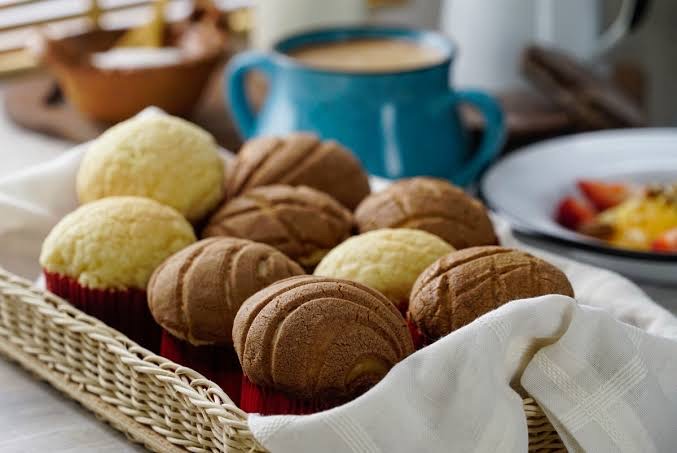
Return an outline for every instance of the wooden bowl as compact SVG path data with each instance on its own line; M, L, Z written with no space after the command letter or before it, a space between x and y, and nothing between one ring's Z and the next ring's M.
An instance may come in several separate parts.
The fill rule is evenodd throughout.
M156 106L171 114L186 116L195 107L211 75L226 55L225 39L221 46L205 45L205 51L175 64L165 66L116 69L105 69L94 66L89 59L92 54L110 49L125 30L98 30L70 37L45 41L43 60L56 77L67 98L78 110L91 119L106 122L118 122L128 118L149 106ZM182 30L168 26L168 37L170 45L177 41Z

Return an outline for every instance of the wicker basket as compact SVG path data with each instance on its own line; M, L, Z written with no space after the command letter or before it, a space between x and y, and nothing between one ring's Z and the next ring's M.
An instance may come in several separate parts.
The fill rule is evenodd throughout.
M30 282L15 276L0 268L0 353L15 361L89 409L98 417L124 433L132 440L143 444L154 452L262 452L266 451L254 438L247 424L247 414L235 406L219 387L192 370L175 364L140 347L121 334L95 319L84 314L53 294L37 289ZM529 451L548 452L562 452L566 450L556 432L534 400L525 397L524 409L529 431Z

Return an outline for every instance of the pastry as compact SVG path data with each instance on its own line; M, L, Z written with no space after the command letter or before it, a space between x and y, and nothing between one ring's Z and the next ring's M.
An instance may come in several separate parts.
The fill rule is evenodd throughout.
M406 312L410 291L416 279L422 271L438 258L452 252L454 248L436 236L421 230L403 229L382 229L369 232L350 238L332 250L320 263L313 274L320 276L339 278L360 282L377 290L386 295L401 311Z
M486 209L481 202L469 196L461 189L444 180L425 177L417 177L398 181L379 193L371 193L358 207L355 212L356 222L361 233L382 228L412 228L427 231L440 237L457 249L483 245L496 245L498 241Z
M236 404L239 400L241 377L239 363L232 346L232 333L233 321L238 309L249 296L279 280L304 273L300 266L277 250L269 246L238 238L212 238L202 240L181 250L165 260L153 273L147 288L150 311L163 330L160 354L176 362L194 369L221 386Z
M261 137L250 140L243 146L230 170L226 188L227 198L233 198L255 187L276 184L285 184L294 186L303 185L317 189L330 195L349 209L353 210L370 191L368 177L355 156L348 150L335 141L320 141L316 135L305 133L296 133L283 137Z
M176 210L146 198L136 197L110 197L84 205L64 217L49 233L42 246L40 263L43 268L48 289L67 300L83 311L100 319L146 347L158 350L160 331L149 312L145 293L147 282L155 269L166 257L196 241L191 225Z
M312 269L329 250L350 236L353 228L352 214L339 203L326 194L304 186L296 187L280 185L258 187L227 202L212 216L203 232L202 237L223 236L241 237L273 246L305 267Z
M213 137L198 127L182 119L161 114L143 114L121 123L109 129L98 138L92 142L84 156L77 175L77 191L80 202L85 203L109 196L131 195L147 197L174 208L194 223L200 221L218 205L223 197L224 165L220 157Z
M241 403L242 410L264 414L287 413L311 413L341 404L359 395L380 381L394 365L413 352L413 344L404 319L391 303L379 292L358 283L336 279L311 276L297 276L278 282L248 298L236 316L233 331L234 344L245 375Z
M573 297L574 293L572 287L565 274L551 264L522 251L494 246L484 246L461 250L442 257L429 266L417 279L412 289L408 315L409 320L421 335L423 343L430 343L470 323L479 317L510 301L552 294L560 294Z

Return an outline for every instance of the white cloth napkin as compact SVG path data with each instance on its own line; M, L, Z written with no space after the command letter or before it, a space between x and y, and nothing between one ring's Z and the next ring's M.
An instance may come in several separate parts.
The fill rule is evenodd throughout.
M361 397L344 406L309 416L249 416L249 423L256 438L272 452L322 451L327 452L526 452L528 444L528 434L520 396L515 389L522 388L541 405L571 452L672 452L677 441L677 318L650 300L637 286L617 274L526 247L515 240L504 221L494 218L502 244L528 250L560 267L573 283L578 303L569 297L554 295L511 302L413 355L396 366L378 385Z
M520 397L510 385L519 382L545 409L570 451L607 452L670 452L677 443L677 433L674 428L677 421L677 343L619 322L600 309L579 305L565 296L545 296L510 303L409 357L394 368L381 383L361 397L346 405L311 416L249 416L249 423L256 437L273 452L321 451L328 452L526 452L528 443L527 427Z
M418 352L396 366L381 383L363 396L339 408L309 416L248 417L255 436L273 452L321 451L326 452L371 452L526 451L528 436L519 394L513 389L521 387L540 403L571 451L674 452L677 438L677 319L649 299L637 286L614 273L575 262L537 250L529 250L560 267L572 281L578 302L560 295L512 302ZM63 215L76 207L75 174L86 145L82 145L51 161L0 180L0 266L31 279L40 274L38 258L42 240ZM524 248L511 234L505 221L494 219L503 245Z

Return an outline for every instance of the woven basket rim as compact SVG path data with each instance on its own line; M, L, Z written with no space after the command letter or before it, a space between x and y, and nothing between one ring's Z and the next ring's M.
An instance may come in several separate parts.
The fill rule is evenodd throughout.
M248 414L236 406L220 387L195 371L172 362L138 345L121 333L98 320L82 312L52 293L35 287L33 283L11 273L0 267L0 354L15 361L71 398L76 400L134 441L141 443L152 451L233 451L266 452L265 448L254 437L247 423ZM223 431L222 438L218 439L219 446L205 446L191 438L182 438L166 426L159 426L152 417L129 416L134 412L127 407L107 402L104 396L88 390L76 376L60 371L55 359L31 341L31 337L16 328L21 317L46 319L55 331L53 335L75 335L76 339L96 345L103 353L115 356L114 365L137 376L149 377L167 387L186 401L186 410L198 410L209 417L197 430ZM536 401L528 395L522 399L529 432L529 451L566 451L559 437ZM180 416L181 422L196 423L193 418Z

